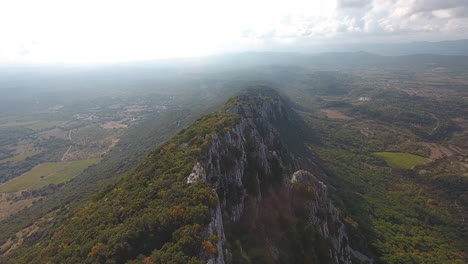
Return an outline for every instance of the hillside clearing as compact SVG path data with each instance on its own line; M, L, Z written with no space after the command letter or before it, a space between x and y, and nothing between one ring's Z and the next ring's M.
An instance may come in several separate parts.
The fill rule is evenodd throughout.
M57 184L68 181L80 173L89 166L99 161L99 159L89 159L85 160L81 160L68 162L50 163L45 163L37 165L31 170L1 185L0 186L0 192L10 192L28 189L35 189L52 184Z
M389 152L376 152L374 154L384 159L388 165L395 168L406 169L410 169L417 165L420 165L429 162L430 160L426 158L412 154L407 153Z

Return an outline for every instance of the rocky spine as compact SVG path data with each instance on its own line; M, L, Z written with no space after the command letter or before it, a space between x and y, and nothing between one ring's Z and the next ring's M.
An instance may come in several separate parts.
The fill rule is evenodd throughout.
M214 235L217 239L216 244L217 254L205 259L207 263L218 264L231 262L231 254L227 246L227 238L224 232L226 223L223 219L233 225L239 222L245 212L246 198L251 196L258 208L262 199L268 193L263 193L272 182L277 182L287 191L287 196L292 198L299 189L310 193L305 204L309 213L308 224L319 233L323 239L331 242L329 257L332 263L351 263L351 255L354 251L350 247L344 225L340 220L338 212L328 197L327 186L307 171L301 170L299 161L285 145L277 128L279 124L283 126L291 126L287 129L294 130L295 117L293 112L287 107L279 95L267 89L268 96L260 92L255 96L238 96L232 106L227 109L225 113L238 115L242 118L237 125L227 131L208 135L206 139L211 143L206 155L206 159L201 161L194 165L193 171L187 178L187 184L192 183L197 180L204 180L212 184L214 192L220 200L216 208L210 210L211 216L211 221L206 229L205 238ZM274 258L278 258L280 253L275 246L271 245L271 254ZM199 256L204 257L202 251Z

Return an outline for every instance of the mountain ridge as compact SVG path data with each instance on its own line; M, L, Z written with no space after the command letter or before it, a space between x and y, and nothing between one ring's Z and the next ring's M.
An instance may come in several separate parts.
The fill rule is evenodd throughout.
M327 187L311 173L300 168L315 170L313 156L298 157L304 152L292 152L288 149L301 137L301 127L300 120L275 91L266 87L254 88L228 101L224 109L201 118L153 152L128 175L116 184L102 191L83 207L75 212L53 232L36 236L20 249L9 256L11 263L39 262L88 263L258 263L258 261L270 263L316 261L323 263L350 263L353 256L372 262L352 250L339 215L327 195ZM278 127L286 128L290 134L280 131ZM284 243L299 239L299 243ZM291 140L285 146L285 138Z

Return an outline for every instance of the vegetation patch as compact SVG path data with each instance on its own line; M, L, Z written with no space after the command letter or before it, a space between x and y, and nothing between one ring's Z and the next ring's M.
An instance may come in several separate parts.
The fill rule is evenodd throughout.
M1 124L0 123L0 127L25 127L29 128L33 130L40 130L54 127L63 123L64 122L56 121L23 121L21 122L12 122Z
M1 160L0 159L0 164L8 162L18 162L24 160L29 157L33 156L40 153L44 151L45 150L38 150L36 151L28 152L14 156L13 157Z
M99 161L99 159L90 159L86 160L81 160L63 163L45 163L35 166L32 170L1 185L0 186L0 192L11 192L29 189L36 189L51 184L57 184L68 181L91 165Z
M412 154L407 153L387 152L376 152L374 154L384 159L387 163L389 165L392 167L402 169L411 169L415 166L423 164L429 162L430 160L426 158Z

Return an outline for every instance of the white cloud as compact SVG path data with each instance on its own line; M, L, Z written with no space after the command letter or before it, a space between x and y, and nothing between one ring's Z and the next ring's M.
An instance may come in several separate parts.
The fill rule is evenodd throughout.
M195 56L225 51L254 50L269 49L276 44L291 47L298 44L317 42L397 41L434 40L468 38L468 1L464 0L285 0L240 0L236 1L218 0L178 0L168 1L132 0L1 0L0 5L0 62L83 62L136 60L169 57Z

